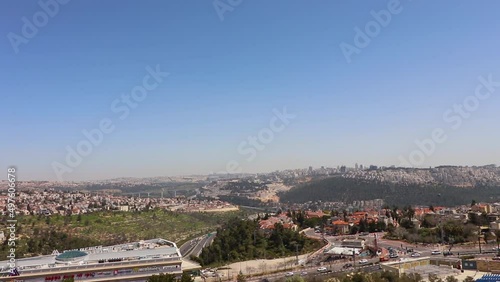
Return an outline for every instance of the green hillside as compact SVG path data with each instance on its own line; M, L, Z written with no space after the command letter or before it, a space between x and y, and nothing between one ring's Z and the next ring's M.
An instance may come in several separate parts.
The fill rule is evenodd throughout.
M280 196L281 202L300 203L311 201L338 201L351 202L355 200L361 200L384 199L386 203L400 206L409 205L438 205L451 206L463 204L469 204L472 200L481 201L491 201L500 199L500 187L489 187L463 188L441 185L406 185L375 182L337 177L334 177L325 179L313 181L296 187L287 192L281 193Z

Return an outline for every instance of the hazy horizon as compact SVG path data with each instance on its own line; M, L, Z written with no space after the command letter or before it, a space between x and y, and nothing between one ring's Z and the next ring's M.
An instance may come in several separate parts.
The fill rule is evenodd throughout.
M0 53L3 69L0 91L4 110L0 112L2 130L0 167L17 166L19 180L94 180L124 177L143 177L205 174L223 172L261 173L292 168L352 166L356 163L365 165L426 167L444 165L476 165L499 164L500 64L498 59L500 20L497 14L500 2L440 1L377 1L363 2L243 1L223 12L211 2L117 1L96 2L43 0L57 4L57 8L41 6L38 1L1 1L0 34Z

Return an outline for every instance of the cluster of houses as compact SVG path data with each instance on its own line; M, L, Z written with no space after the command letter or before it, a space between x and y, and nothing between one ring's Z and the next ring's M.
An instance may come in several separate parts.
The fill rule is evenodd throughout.
M372 210L356 211L351 213L345 212L340 212L335 214L326 213L322 211L305 211L305 218L327 218L326 223L322 230L328 235L339 234L349 234L353 226L358 226L363 222L368 223L382 223L386 226L392 224L397 227L399 222L393 216L395 212L399 218L406 216L404 211L399 209L395 211L389 209L382 209L376 210ZM412 207L411 220L415 227L419 228L426 215L433 215L439 218L439 220L462 220L465 224L470 218L471 214L482 216L486 215L489 225L489 230L500 230L500 203L488 204L490 203L481 203L470 206L461 206L452 208L442 207ZM298 226L287 213L280 213L259 221L260 228L264 230L270 230L274 229L275 224L280 223L284 228L288 229L297 230Z
M15 209L18 214L31 215L44 215L48 216L57 214L61 215L76 214L82 214L105 210L126 211L142 211L157 208L182 212L210 212L238 210L238 207L223 201L217 200L200 200L188 199L182 196L173 198L156 198L115 195L103 192L95 193L73 191L75 192L66 192L54 190L29 190L27 191L19 191L16 197L16 204ZM0 195L0 211L3 215L7 214L7 210L8 198L6 194Z

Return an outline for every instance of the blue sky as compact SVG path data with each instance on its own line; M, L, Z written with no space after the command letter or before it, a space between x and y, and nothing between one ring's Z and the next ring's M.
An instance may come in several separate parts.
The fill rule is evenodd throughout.
M479 105L456 130L442 117L445 112L472 94L479 83L478 77L492 75L494 81L500 81L500 4L496 1L400 1L401 12L392 16L390 22L348 63L340 47L342 41L354 46L355 26L363 30L373 18L371 11L387 10L389 1L243 1L220 19L212 1L91 1L73 0L58 6L59 10L33 37L18 45L16 53L8 34L22 36L23 16L33 23L33 16L43 10L37 1L12 1L0 1L0 51L1 73L0 94L2 98L0 152L1 168L16 165L22 179L55 180L54 161L65 166L66 146L75 147L84 137L81 131L97 128L102 119L109 118L115 126L80 164L64 174L64 180L83 180L130 176L151 176L207 173L225 170L227 162L235 160L243 172L260 172L291 168L363 164L399 165L398 156L406 158L416 149L415 140L429 139L434 128L442 128L447 136L446 142L436 145L434 152L417 165L423 167L443 164L474 165L497 163L500 158L498 122L500 118L500 87ZM161 83L122 121L111 108L112 102L142 83L147 65L171 74ZM297 114L282 132L275 132L273 140L250 161L238 151L238 145L268 127L275 108Z

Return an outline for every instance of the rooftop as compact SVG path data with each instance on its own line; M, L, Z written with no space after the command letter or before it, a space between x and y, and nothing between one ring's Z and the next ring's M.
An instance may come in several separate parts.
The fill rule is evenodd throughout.
M156 239L142 241L125 244L109 246L104 247L100 246L75 250L68 250L60 254L56 252L51 255L41 256L15 260L19 270L30 271L61 267L76 267L82 265L93 265L97 266L102 263L125 262L132 263L147 260L170 259L181 259L181 255L175 243L160 238ZM1 272L10 270L8 261L0 261Z
M83 258L87 256L88 255L87 253L82 251L78 251L74 250L75 251L68 251L61 254L55 257L55 260L60 261L69 261L74 259Z

